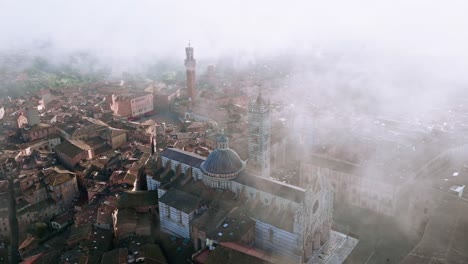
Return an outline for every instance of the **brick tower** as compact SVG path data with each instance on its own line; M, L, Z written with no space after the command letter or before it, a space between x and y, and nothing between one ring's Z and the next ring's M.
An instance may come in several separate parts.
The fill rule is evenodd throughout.
M188 47L185 48L186 54L185 65L186 69L187 81L187 95L189 99L193 101L194 100L196 96L195 79L195 75L196 61L194 58L194 51L193 47L190 46L190 42L189 41Z

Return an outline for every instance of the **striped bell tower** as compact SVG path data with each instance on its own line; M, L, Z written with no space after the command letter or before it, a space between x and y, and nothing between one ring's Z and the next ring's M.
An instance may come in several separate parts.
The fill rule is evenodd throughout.
M249 102L248 115L248 149L249 153L248 168L254 175L261 177L270 177L270 112L268 106L262 96L262 91L259 89L259 93L255 101Z

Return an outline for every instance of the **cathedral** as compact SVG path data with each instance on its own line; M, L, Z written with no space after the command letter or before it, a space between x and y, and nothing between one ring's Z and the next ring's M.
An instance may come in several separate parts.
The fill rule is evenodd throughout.
M206 158L193 153L173 148L168 148L161 152L158 158L161 165L157 171L146 175L148 190L158 190L161 229L165 232L189 239L194 243L195 250L214 250L216 246L225 243L233 243L259 249L283 260L279 262L306 263L330 237L332 218L333 196L330 183L318 174L309 175L309 183L306 189L274 180L270 176L270 111L260 92L255 100L250 103L248 111L248 145L249 160L243 161L237 153L229 147L229 138L223 134L218 137L217 146Z

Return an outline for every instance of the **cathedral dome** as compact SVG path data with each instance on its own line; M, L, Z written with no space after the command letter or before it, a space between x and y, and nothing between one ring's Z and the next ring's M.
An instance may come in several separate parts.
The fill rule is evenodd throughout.
M221 135L218 139L218 148L211 152L205 161L201 165L201 170L206 174L210 176L217 177L234 177L245 168L245 162L241 160L241 159L237 153L228 147L228 140L225 135Z

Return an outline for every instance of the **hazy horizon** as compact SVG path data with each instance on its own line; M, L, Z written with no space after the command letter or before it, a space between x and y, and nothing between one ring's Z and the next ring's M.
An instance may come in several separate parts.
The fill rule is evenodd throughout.
M149 66L162 61L174 62L183 71L184 47L190 42L195 48L195 57L200 64L196 74L201 74L206 70L200 66L225 58L233 60L234 65L241 68L252 62L263 63L262 58L290 57L295 63L294 69L299 72L284 84L289 87L301 89L313 85L319 94L337 94L345 90L359 90L373 102L372 97L380 98L381 108L395 108L413 109L426 108L434 101L444 101L463 93L468 82L465 72L467 66L468 20L463 11L468 4L458 1L441 2L411 1L390 1L377 3L369 0L347 2L335 1L301 1L273 2L264 0L252 2L222 1L177 1L173 2L157 1L86 1L66 2L48 0L37 2L3 1L0 5L0 53L21 50L57 61L74 52L84 52L92 54L98 58L101 65L111 65L114 76L126 72L145 72ZM319 66L320 72L314 71Z
M167 56L179 58L184 56L180 51L190 40L197 49L197 57L206 58L243 53L259 55L283 53L292 49L296 52L316 53L323 51L336 50L352 52L363 50L373 53L417 54L436 58L445 57L454 59L467 56L468 34L465 29L468 21L463 11L468 5L461 1L428 2L418 0L377 2L368 0L358 1L301 1L273 2L264 0L252 2L224 1L175 1L170 3L163 1L83 1L67 2L47 0L43 1L3 1L0 5L0 49L36 47L45 42L50 43L58 52L89 51L104 57L115 58L135 58L147 56Z

